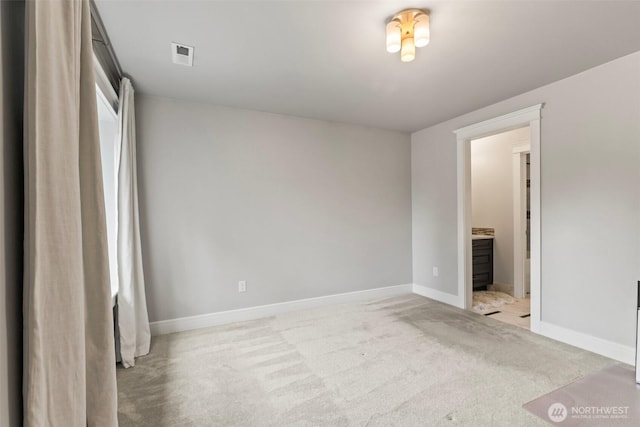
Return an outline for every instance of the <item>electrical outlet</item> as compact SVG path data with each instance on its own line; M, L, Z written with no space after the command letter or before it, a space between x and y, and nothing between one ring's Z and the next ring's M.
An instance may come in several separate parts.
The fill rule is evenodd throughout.
M433 275L434 277L438 277L439 273L439 271L438 267L433 267Z
M246 292L246 281L239 281L238 284L238 291L239 293Z

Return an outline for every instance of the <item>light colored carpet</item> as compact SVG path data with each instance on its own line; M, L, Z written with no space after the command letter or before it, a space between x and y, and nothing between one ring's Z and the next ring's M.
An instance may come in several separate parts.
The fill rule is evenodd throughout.
M134 369L118 369L120 426L260 426L319 425L344 426L421 425L514 426L545 425L543 421L522 409L523 404L613 363L608 359L536 335L528 331L467 311L454 308L416 295L407 295L368 303L339 305L228 325L162 336L154 338L150 355L139 359Z

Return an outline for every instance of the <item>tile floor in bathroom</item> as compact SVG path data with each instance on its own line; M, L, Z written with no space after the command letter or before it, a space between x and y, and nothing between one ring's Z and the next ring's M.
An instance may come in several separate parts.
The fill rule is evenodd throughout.
M530 300L528 296L525 298L516 298L506 293L497 291L475 291L473 294L473 311L491 318L523 328L530 329Z

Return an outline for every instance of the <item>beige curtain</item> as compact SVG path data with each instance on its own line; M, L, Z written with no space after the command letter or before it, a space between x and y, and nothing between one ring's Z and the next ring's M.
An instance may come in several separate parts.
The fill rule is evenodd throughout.
M25 426L117 426L117 401L113 331L106 239L106 229L100 157L89 4L87 0L32 0L27 2L27 65L25 142L26 208L24 324L25 336L24 384Z

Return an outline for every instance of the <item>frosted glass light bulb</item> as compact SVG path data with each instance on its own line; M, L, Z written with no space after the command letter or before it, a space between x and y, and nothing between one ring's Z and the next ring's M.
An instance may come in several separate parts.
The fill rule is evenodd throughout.
M401 62L412 62L415 58L415 45L413 37L407 37L402 40L401 53Z
M393 20L387 24L386 31L386 46L387 52L391 53L395 53L401 50L401 30L400 26L398 22Z
M429 44L430 38L429 19L429 15L421 14L416 17L414 27L415 47L423 47Z

